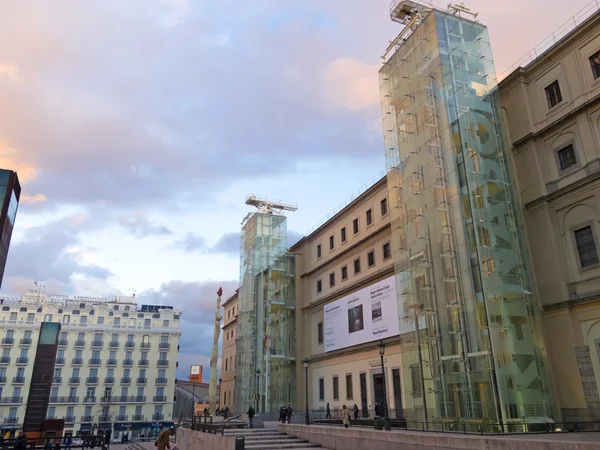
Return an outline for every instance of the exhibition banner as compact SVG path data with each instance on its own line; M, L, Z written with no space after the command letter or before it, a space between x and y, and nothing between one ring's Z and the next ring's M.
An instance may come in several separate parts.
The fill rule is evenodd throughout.
M332 351L364 343L399 335L400 329L396 291L395 275L371 285L326 305L324 309L325 351Z

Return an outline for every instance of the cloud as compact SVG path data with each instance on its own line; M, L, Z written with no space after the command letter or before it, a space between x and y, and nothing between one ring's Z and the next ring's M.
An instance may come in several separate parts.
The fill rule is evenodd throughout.
M241 240L240 242L240 232L236 233L227 233L221 236L214 246L210 250L211 253L225 253L231 255L235 255L239 256Z
M202 252L206 251L206 241L203 237L196 235L193 233L187 233L182 239L178 240L173 244L173 248L178 248L183 249L186 253L190 253L198 251Z
M87 221L80 216L68 216L43 225L27 228L22 238L17 242L11 243L5 277L7 284L13 292L18 289L17 293L23 292L23 284L28 283L30 287L33 281L43 281L47 284L51 284L66 293L72 292L71 284L76 276L84 278L106 280L113 274L109 269L93 264L85 263L82 257L81 250L77 250L80 242L77 234Z
M304 237L304 234L290 230L288 230L287 235L287 245L288 249L292 247L295 244L301 239Z
M378 76L379 64L367 64L353 58L339 58L328 64L323 74L324 86L324 97L332 112L339 110L343 112L357 112L364 110L380 110L380 100Z
M47 197L45 195L39 194L35 194L37 195L21 195L19 203L21 204L30 205L34 205L42 203L44 203L47 201Z
M170 235L173 233L167 227L153 223L148 219L143 211L134 211L126 215L122 215L118 220L118 223L129 232L137 237L146 237L152 235Z

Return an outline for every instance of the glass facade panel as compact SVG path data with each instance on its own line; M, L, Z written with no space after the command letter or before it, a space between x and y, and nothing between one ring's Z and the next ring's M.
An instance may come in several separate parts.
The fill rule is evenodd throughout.
M510 150L506 143L496 92L491 88L495 75L488 33L485 26L461 17L426 7L420 7L420 14L411 14L414 21L380 71L380 82L389 203L392 216L392 242L398 294L400 330L403 335L402 382L407 419L432 423L449 420L461 423L487 423L489 427L502 430L511 419L537 421L553 418L548 384L545 373L545 350L542 343L540 318L527 264L529 260L522 239L524 235L511 167Z

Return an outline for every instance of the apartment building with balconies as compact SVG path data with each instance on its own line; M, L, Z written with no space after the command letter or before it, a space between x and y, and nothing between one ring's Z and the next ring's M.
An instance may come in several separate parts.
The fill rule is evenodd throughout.
M160 424L168 426L172 423L175 378L180 333L180 312L171 307L137 304L135 296L118 296L114 300L46 295L39 292L30 292L17 299L0 299L0 426L17 428L23 423L41 322L60 322L61 328L47 414L47 419L65 419L65 430L76 432L90 430L95 423L99 429L126 428L141 430Z

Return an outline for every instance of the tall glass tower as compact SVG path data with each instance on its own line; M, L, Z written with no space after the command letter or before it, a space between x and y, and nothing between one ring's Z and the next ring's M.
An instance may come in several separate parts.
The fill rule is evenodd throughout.
M295 404L295 256L287 251L287 219L281 211L296 211L297 205L250 195L246 200L246 204L257 207L258 211L248 215L242 226L240 284L238 299L238 321L236 351L235 412L245 413L251 405L260 412L277 412L281 405Z
M9 249L12 233L14 226L20 197L21 189L18 177L16 172L10 170L0 169L0 193L2 200L2 207L0 215L0 287L1 287Z
M402 366L405 409L408 420L424 421L431 429L441 423L503 431L550 420L553 416L538 302L533 292L519 203L515 191L510 150L506 140L496 92L493 88L495 74L488 32L464 7L450 7L449 11L442 11L411 1L394 1L391 12L392 19L404 25L404 29L386 51L380 73L381 102L397 285L403 347Z

